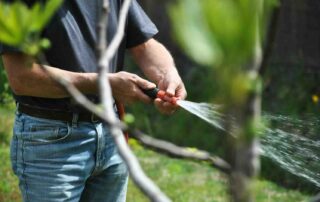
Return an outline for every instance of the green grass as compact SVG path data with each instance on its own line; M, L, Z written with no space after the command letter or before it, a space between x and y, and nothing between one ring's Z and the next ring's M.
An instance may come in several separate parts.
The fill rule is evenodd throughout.
M9 147L10 139L12 134L13 116L13 106L11 103L10 105L2 106L0 109L0 157L1 161L0 166L0 202L14 202L21 201L20 194L18 188L18 183L17 179L13 174L11 168L9 152Z
M226 176L210 166L206 163L201 163L177 159L168 158L168 157L143 148L134 141L131 140L131 146L138 157L142 165L148 176L156 182L160 187L173 201L178 202L221 202L228 201L227 183ZM290 190L280 187L268 181L262 180L257 180L255 197L257 202L308 202L311 197L298 191ZM128 197L128 202L144 202L148 201L134 185L130 182Z
M176 202L219 202L228 201L227 183L226 176L205 163L200 163L178 159L173 159L168 157L143 148L135 141L131 140L130 144L140 161L148 176L156 182L166 194ZM12 106L0 107L0 155L1 159L0 170L0 202L13 202L22 201L19 192L17 178L12 174L9 158L9 140L11 135L13 119L13 113ZM265 180L258 180L256 184L256 201L261 202L307 202L311 197L298 191L285 189ZM149 201L133 184L130 180L128 192L127 202L144 202Z
M20 193L19 192L18 187L18 183L17 179L13 174L11 169L11 165L9 159L9 146L5 144L0 144L0 155L1 159L0 172L0 202L14 202L21 201Z

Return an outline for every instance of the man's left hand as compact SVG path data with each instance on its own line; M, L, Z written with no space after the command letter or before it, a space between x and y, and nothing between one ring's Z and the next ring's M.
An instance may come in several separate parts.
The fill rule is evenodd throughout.
M159 89L165 91L168 96L176 97L178 99L182 100L186 98L187 94L185 87L180 77L175 71L167 73L160 81L159 80L158 87ZM155 99L154 103L156 107L161 113L166 114L173 114L179 107L178 105L168 102L165 101L159 98Z

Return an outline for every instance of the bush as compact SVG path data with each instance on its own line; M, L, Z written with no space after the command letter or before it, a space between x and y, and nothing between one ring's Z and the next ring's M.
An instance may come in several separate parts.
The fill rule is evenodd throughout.
M2 61L0 56L0 104L3 104L12 101L11 97L12 98L10 89L7 78L6 73L4 69Z

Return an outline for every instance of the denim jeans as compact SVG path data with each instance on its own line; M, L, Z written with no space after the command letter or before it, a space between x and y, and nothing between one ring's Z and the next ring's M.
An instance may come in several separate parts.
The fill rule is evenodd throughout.
M112 137L108 129L102 123L79 122L75 119L73 123L69 123L61 121L42 119L23 114L17 112L14 127L14 133L11 145L11 158L13 170L19 179L19 185L24 202L29 202L125 202L128 180L128 173L127 168L118 153Z

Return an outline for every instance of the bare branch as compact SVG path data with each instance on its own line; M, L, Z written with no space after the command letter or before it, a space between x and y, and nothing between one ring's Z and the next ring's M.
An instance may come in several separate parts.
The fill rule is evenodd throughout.
M106 77L109 69L110 60L114 55L118 48L124 36L125 24L131 0L125 0L121 8L120 12L119 23L116 34L111 42L110 46L107 48L99 44L99 48L101 52L99 54L100 56L98 64L99 72L99 82L101 101L103 105L103 112L111 121L111 123L116 122L117 118L114 111L113 106L113 100L109 81ZM130 173L133 180L136 184L152 201L161 202L167 202L171 201L155 184L154 182L147 177L141 168L138 161L128 146L126 142L123 134L120 128L115 125L109 125L111 133L114 139L119 152L124 161L127 165ZM98 39L102 43L107 38L106 34L107 32L101 29L106 29L106 25L102 25L103 22L107 22L108 18L108 0L104 0L103 6L104 6L101 18L100 37L104 39Z
M132 179L135 183L141 190L142 192L148 196L151 201L156 202L170 202L171 200L164 194L162 192L155 184L152 180L147 177L143 171L137 159L130 149L125 141L122 131L115 127L112 127L111 132L112 133L116 135L115 140L120 154L126 163L128 167Z
M112 106L113 98L112 100L111 89L108 79L106 78L109 70L109 62L104 65L100 65L100 62L98 65L98 79L100 94L101 104L102 102L103 113L107 116L114 113L114 110ZM98 25L98 36L97 45L96 43L98 53L97 56L100 61L102 57L104 52L107 48L107 34L108 20L109 0L104 0L103 3L102 7L102 11L99 17L100 17ZM109 116L109 118L113 119L117 119L115 117L111 116Z
M131 2L131 0L125 0L120 11L119 23L116 34L114 38L111 42L107 49L104 53L103 56L99 62L99 65L104 66L108 65L111 59L115 54L124 36L124 34L126 22L128 12Z
M319 193L311 199L310 202L319 202L320 200L320 193Z
M225 161L219 157L215 156L212 156L209 152L201 150L192 151L188 148L180 147L170 142L165 141L154 138L144 134L140 131L136 130L132 132L130 132L130 136L133 138L137 139L141 144L149 148L157 151L163 153L167 154L174 157L194 160L201 161L206 161L210 163L214 167L227 174L229 173L231 168L229 164Z
M102 7L101 12L100 14L100 9L98 16L100 17L97 28L97 33L98 35L96 47L97 54L97 58L101 58L103 54L107 47L107 33L108 21L109 5L109 1L104 1Z

